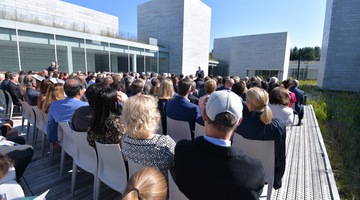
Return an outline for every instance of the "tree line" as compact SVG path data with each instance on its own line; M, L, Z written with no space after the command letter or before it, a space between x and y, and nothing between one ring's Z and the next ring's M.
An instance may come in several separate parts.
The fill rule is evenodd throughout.
M320 59L320 47L316 46L317 47L307 47L301 48L301 60L316 61L314 60L319 61ZM290 60L298 60L299 58L299 50L296 46L290 50Z

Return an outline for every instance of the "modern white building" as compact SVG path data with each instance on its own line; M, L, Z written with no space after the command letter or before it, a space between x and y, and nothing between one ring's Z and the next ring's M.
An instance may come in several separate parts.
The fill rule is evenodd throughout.
M351 91L360 92L360 78L359 80L360 72L360 0L343 0L339 1L333 0L327 0L323 37L321 52L321 64L318 76L318 86L323 89Z
M57 0L0 0L0 70L3 71L35 70L40 71L48 67L52 61L58 62L60 66L60 71L70 72L79 71L98 71L125 72L129 71L144 72L150 71L161 72L168 72L168 50L155 45L151 45L119 38L118 25L118 18L110 15L72 4Z
M166 47L169 51L169 72L172 73L189 75L190 74L194 74L198 66L201 66L204 71L208 72L208 67L210 39L211 11L209 7L199 0L153 0L144 3L138 6L138 36L140 40L149 41L150 38L157 39L159 45Z
M219 38L214 40L214 58L219 61L225 63L228 67L228 75L235 75L240 77L251 76L261 76L266 77L277 76L281 80L287 79L288 74L290 51L290 40L288 32L282 32L280 33L274 33L254 35L230 37L226 38Z

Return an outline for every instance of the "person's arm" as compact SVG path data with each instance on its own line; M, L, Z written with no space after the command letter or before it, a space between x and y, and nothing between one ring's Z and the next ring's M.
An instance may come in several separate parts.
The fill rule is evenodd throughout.
M53 143L54 142L58 142L57 131L58 124L53 117L52 114L51 110L49 108L48 120L46 130L47 130L47 134L49 142Z

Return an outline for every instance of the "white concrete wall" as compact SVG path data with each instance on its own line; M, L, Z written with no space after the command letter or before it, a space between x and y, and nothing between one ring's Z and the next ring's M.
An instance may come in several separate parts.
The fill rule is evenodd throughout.
M99 34L111 36L115 36L118 35L118 17L107 14L58 0L0 0L0 18L13 20L56 27L68 29L95 34Z
M247 75L247 70L251 71L258 70L280 70L284 73L279 74L279 80L283 80L287 78L287 74L289 65L290 47L290 40L287 32L280 33L275 33L255 35L241 36L225 38L219 38L214 40L214 58L217 60L226 62L229 66L229 75L236 75L240 77L243 77Z
M138 6L138 36L140 40L148 41L150 37L158 39L160 46L163 46L169 49L169 72L178 74L182 73L186 75L195 73L197 66L201 66L207 73L208 61L208 51L210 43L210 31L211 9L199 0L179 0L175 1L171 0L153 0Z
M324 89L337 90L351 91L360 92L360 79L358 78L360 75L360 18L360 0L343 0L339 1L329 0L327 2L325 19L321 57L321 65L318 78L318 86Z

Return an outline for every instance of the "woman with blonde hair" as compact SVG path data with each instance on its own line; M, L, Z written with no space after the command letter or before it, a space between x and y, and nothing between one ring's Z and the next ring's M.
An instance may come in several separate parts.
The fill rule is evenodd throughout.
M51 84L48 89L46 93L45 98L42 109L43 112L48 113L50 105L53 101L59 100L61 99L65 99L64 86L62 83L54 83L56 84Z
M169 170L175 180L174 163L174 149L176 144L170 136L165 135L154 134L158 128L158 124L160 119L160 115L158 110L156 101L154 97L147 95L137 95L132 97L131 97L125 102L121 119L124 125L125 131L122 141L122 151L126 159L142 165L158 167L166 178Z
M166 199L167 195L167 182L165 178L161 172L157 169L153 167L146 167L141 169L134 174L132 176L128 182L127 186L124 193L123 200L140 200L144 199L149 200L162 200Z
M160 86L158 90L158 107L160 114L161 118L162 130L164 135L166 135L167 131L166 111L165 109L166 105L167 102L174 97L175 94L172 80L168 78L161 80Z
M46 79L45 79L41 81L40 86L40 94L37 100L37 106L41 111L45 100L47 90L52 83L50 80Z
M272 117L272 111L268 105L269 101L268 93L264 89L256 87L254 87L247 90L246 105L243 109L243 118L241 123L235 131L235 134L241 134L244 138L252 140L274 140L275 148L275 174L273 188L277 189L281 187L281 180L283 176L285 169L285 152L286 132L286 128L285 124L282 120Z

